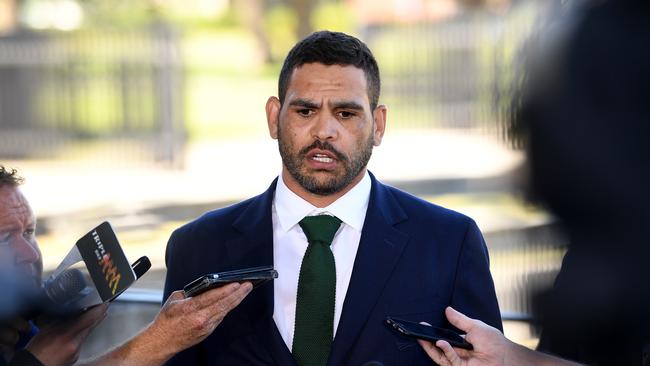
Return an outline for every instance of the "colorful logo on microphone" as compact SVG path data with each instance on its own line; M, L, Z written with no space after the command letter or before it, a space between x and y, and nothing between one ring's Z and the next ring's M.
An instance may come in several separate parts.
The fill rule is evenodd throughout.
M92 231L92 236L97 246L95 253L97 257L102 272L105 277L106 282L112 293L112 296L116 294L121 276L118 270L116 265L112 261L110 252L106 251L96 230Z
M115 233L108 222L104 222L85 235L77 242L76 246L85 264L92 281L93 286L99 296L103 302L110 301L124 291L136 280L136 276L122 249Z
M99 262L99 266L100 265L104 274L109 287L114 295L116 294L121 276L113 262L110 257L110 253L106 253Z

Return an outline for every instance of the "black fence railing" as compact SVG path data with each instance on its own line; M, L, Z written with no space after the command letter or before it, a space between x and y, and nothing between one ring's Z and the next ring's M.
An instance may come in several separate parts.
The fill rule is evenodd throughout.
M98 144L110 147L110 155L118 159L131 160L140 158L170 165L179 164L185 137L182 115L182 67L177 35L166 25L157 25L145 30L117 32L38 33L22 32L0 38L0 158L41 158L56 155L71 142L82 142L100 152L107 149L96 148Z
M485 239L489 249L491 265L491 270L495 285L501 311L514 317L525 317L532 314L531 298L540 290L552 285L561 265L568 243L559 225L555 224L545 224L543 225L514 229L503 230L485 233Z
M185 139L183 71L188 69L180 56L182 39L168 25L160 23L145 29L126 31L81 31L66 33L21 32L0 38L0 159L52 157L70 146L70 142L88 142L84 145L96 147L91 153L104 153L112 159L157 161L172 165L180 164ZM467 12L448 20L415 24L390 24L367 26L359 33L374 52L380 65L383 86L382 99L391 109L391 123L397 127L422 128L495 129L495 98L512 77L510 66L518 47L532 27L538 7L534 1L524 1L507 14L497 15L483 11ZM97 147L98 142L102 143L103 149ZM203 75L190 75L197 79ZM201 92L193 89L192 95Z
M394 125L412 128L431 128L478 129L486 132L495 130L495 112L500 108L497 94L506 92L512 78L512 64L518 49L533 28L536 16L541 8L537 1L525 1L508 13L497 15L483 10L471 11L447 20L414 24L373 25L362 30L362 36L376 56L382 73L382 99L391 109L391 120Z

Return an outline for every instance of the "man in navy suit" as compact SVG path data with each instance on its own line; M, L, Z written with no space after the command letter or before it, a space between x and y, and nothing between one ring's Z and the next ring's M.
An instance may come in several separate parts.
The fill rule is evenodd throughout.
M177 355L168 365L361 365L370 361L391 365L431 364L430 360L415 340L400 335L386 325L386 316L449 327L443 311L448 305L501 330L500 314L489 269L488 254L482 235L473 220L463 215L426 202L380 182L366 169L373 147L381 144L386 124L386 107L378 104L380 89L379 71L373 55L364 43L346 34L324 31L312 34L297 44L288 54L280 74L278 97L270 97L265 107L270 136L277 140L283 163L281 174L263 194L232 206L210 212L176 230L169 240L166 256L168 270L165 288L165 298L202 274L271 264L279 271L279 278L252 291L240 305L231 311L212 334L201 343ZM313 222L313 216L336 224L323 253L318 250L307 222ZM304 298L331 286L332 291L310 302ZM322 327L308 328L311 320L329 319ZM327 266L313 258L317 252L330 259ZM328 311L312 311L322 303L333 304ZM324 344L311 333L331 334ZM331 274L336 283L321 284ZM312 264L326 269L314 274ZM313 357L324 348L325 358ZM311 272L314 283L305 282Z

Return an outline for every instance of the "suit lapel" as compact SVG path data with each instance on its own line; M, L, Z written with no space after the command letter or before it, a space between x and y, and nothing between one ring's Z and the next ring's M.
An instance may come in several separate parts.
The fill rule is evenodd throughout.
M333 365L346 364L345 360L376 303L399 258L408 239L408 235L392 227L397 223L407 219L406 215L392 194L371 175L372 183L370 200L349 286L347 292L328 364Z
M394 228L396 224L408 218L390 192L370 174L372 182L371 194L363 230L340 320L328 364L335 365L343 364L376 303L397 262L408 239L408 235ZM273 240L271 208L276 185L275 180L266 192L255 198L242 214L233 223L233 227L243 235L229 243L229 255L232 262L255 266L273 263ZM248 315L254 324L259 340L272 356L275 364L282 365L296 365L291 353L284 342L273 320L274 291L271 283L257 289L250 294L247 302L254 305Z
M229 244L230 260L234 263L249 266L257 266L273 264L273 250L272 205L277 179L276 179L265 193L253 199L246 209L233 223L233 227L243 235ZM292 356L278 330L273 319L274 303L274 292L272 283L267 283L252 292L244 302L251 305L248 315L255 328L260 341L267 349L271 355L276 365L294 365L295 363Z

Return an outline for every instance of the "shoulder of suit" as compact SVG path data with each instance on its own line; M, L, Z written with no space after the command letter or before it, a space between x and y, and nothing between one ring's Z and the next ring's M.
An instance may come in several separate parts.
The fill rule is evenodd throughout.
M231 205L206 212L197 218L187 223L176 229L172 235L175 236L200 232L206 230L219 230L223 228L230 228L235 219L253 202L261 196L257 196Z
M397 188L382 183L382 186L392 195L409 217L420 216L430 217L439 220L448 220L452 222L473 223L473 219L461 213L430 202Z

